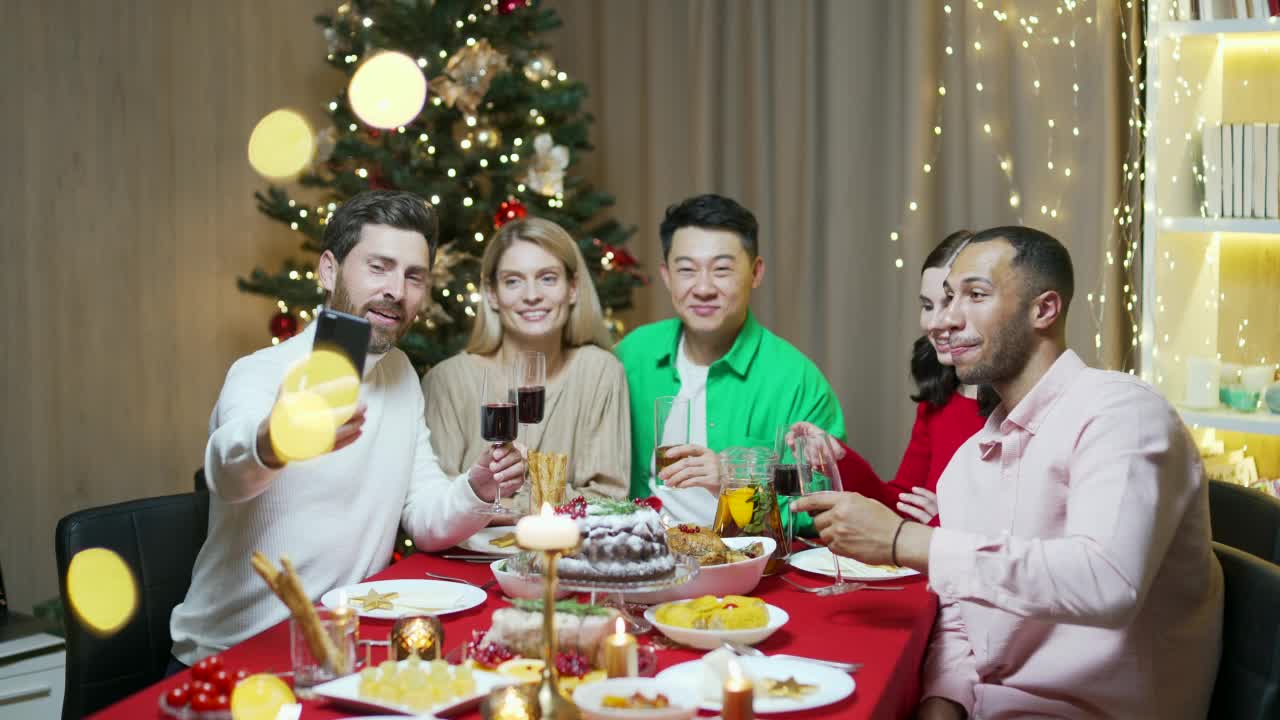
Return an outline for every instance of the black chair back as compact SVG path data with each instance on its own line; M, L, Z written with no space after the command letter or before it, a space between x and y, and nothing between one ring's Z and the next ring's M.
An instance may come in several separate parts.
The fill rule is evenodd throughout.
M1280 564L1280 500L1265 493L1239 485L1211 479L1209 487L1209 500L1213 540L1229 546L1252 554L1269 562Z
M1214 550L1223 569L1224 591L1223 641L1219 666L1208 717L1217 720L1273 720L1280 717L1280 612L1280 567L1237 549L1215 542Z
M207 534L208 493L189 493L144 499L80 511L64 517L57 525L55 542L61 597L68 610L66 634L67 646L66 683L62 717L66 720L86 716L162 679L172 650L169 629L170 611L183 600L191 581L194 562ZM106 638L88 632L76 619L67 598L66 575L70 561L79 551L99 546L116 552L130 567L138 584L138 611L119 632Z

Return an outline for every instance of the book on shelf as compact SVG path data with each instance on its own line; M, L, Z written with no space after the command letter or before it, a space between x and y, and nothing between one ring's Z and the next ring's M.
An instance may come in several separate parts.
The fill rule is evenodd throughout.
M1280 124L1251 123L1207 126L1201 130L1201 149L1202 177L1204 194L1203 209L1206 217L1280 219Z

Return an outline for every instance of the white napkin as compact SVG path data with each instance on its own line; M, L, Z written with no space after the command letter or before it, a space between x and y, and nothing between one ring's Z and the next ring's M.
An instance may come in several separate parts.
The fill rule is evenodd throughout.
M713 525L718 502L718 498L706 489L700 487L680 488L670 488L650 478L650 490L663 502L663 512L671 516L679 523L689 523L709 527Z

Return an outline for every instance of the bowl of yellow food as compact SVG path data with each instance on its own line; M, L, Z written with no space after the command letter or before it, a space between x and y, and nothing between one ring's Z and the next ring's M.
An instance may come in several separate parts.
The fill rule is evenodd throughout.
M696 714L700 700L698 692L691 687L649 678L633 678L616 678L580 685L575 690L572 698L586 720L687 720Z
M720 647L725 640L752 646L768 638L789 620L789 615L783 610L754 597L730 595L722 597L705 596L686 601L665 603L648 609L644 617L672 641L694 648L710 650Z

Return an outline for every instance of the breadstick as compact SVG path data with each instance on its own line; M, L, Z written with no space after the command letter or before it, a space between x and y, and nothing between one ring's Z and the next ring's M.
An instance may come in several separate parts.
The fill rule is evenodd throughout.
M323 665L330 668L340 675L345 675L350 671L345 654L341 653L321 624L314 607L304 590L291 562L285 556L280 559L285 572L277 571L267 558L260 551L256 551L250 560L253 568L264 580L272 591L286 606L303 631L304 637L313 656Z

